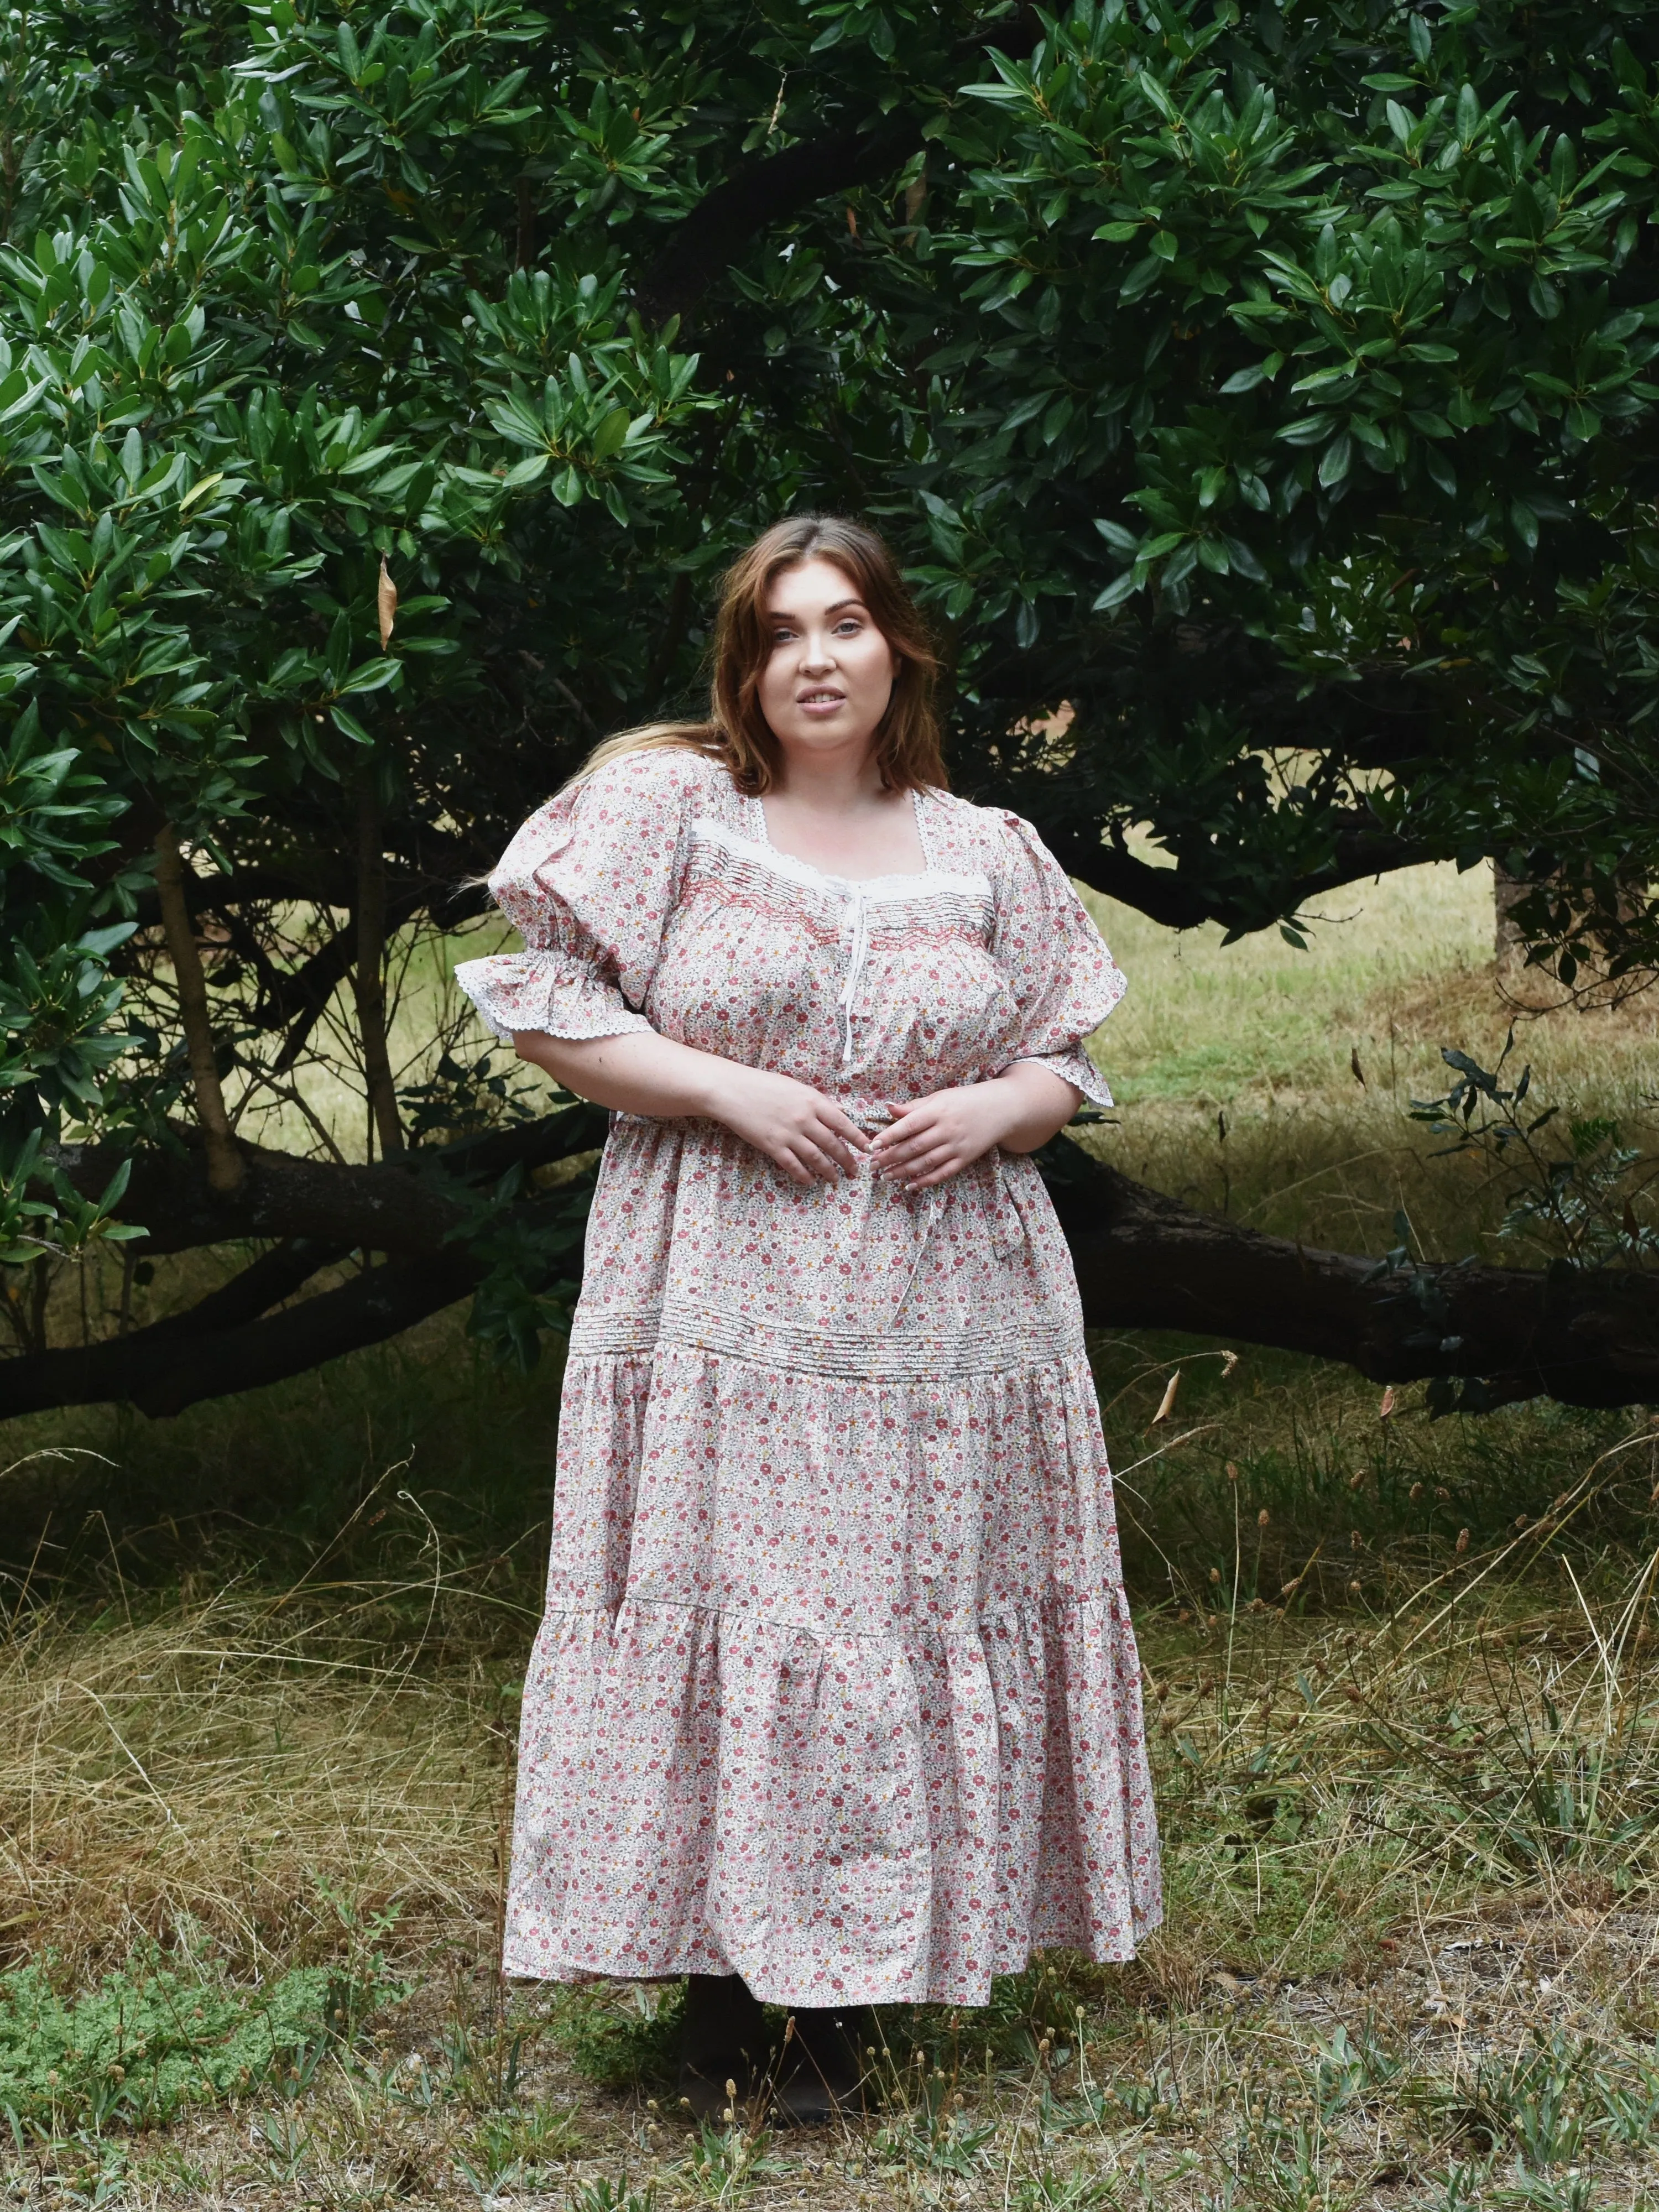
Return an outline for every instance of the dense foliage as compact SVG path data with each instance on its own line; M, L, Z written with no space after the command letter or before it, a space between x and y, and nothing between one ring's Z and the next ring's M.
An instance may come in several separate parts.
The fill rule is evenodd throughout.
M358 1090L369 1155L465 1137L515 1110L453 1025L412 1070L388 1058L385 976L416 937L479 910L467 880L600 733L693 699L712 574L755 526L809 500L873 514L901 544L946 643L957 781L1030 812L1076 873L1169 922L1286 927L1335 884L1422 858L1498 856L1535 881L1534 935L1626 966L1650 957L1659 807L1644 748L1659 660L1642 627L1654 563L1657 36L1638 0L1565 7L1089 0L1068 9L865 1L526 9L514 0L293 0L112 5L8 14L0 103L0 732L7 762L0 867L6 1304L21 1347L42 1349L48 1252L153 1222L121 1178L206 1136L214 1190L228 1197L262 1127L326 1157L308 1068ZM337 1252L287 1256L277 1297Z

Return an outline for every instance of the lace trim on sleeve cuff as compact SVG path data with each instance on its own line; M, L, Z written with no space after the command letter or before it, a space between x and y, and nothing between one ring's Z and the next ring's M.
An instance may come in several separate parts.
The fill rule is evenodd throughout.
M516 1031L536 1031L571 1041L650 1030L649 1020L629 1008L618 992L586 968L555 951L492 956L457 964L454 978L496 1036L507 1043Z
M1020 1054L1012 1065L1028 1061L1047 1067L1083 1093L1085 1098L1097 1106L1110 1107L1115 1103L1103 1075L1080 1044L1066 1051L1046 1054Z

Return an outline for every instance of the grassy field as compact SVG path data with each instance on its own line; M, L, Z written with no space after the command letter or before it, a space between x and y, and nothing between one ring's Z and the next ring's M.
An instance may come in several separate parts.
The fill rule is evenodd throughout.
M15 1425L2 1525L45 1533L9 1566L0 1680L0 2183L19 2203L172 2208L541 2207L602 2212L714 2205L1233 2208L1659 2206L1659 1674L1651 1602L1659 1565L1659 1429L1639 1414L1584 1415L1543 1404L1442 1423L1340 1370L1247 1347L1127 1335L1094 1347L1146 1668L1169 1888L1167 1923L1131 1968L1096 1969L1060 1956L1002 1985L990 2013L884 2014L867 2119L832 2134L768 2136L747 2113L694 2134L666 2088L673 1990L513 1990L495 1974L518 1687L539 1602L558 1371L503 1376L442 1316L408 1339L276 1389L156 1427L99 1412ZM1498 1212L1488 1172L1442 1160L1403 1108L1447 1086L1441 1044L1494 1054L1508 1023L1491 983L1489 883L1436 869L1355 896L1304 954L1267 939L1228 949L1101 909L1133 989L1097 1045L1121 1104L1090 1141L1159 1186L1264 1227L1380 1252L1402 1210L1422 1250L1491 1249ZM1639 1000L1618 1015L1553 1014L1518 1039L1543 1096L1638 1129L1656 1064L1655 1014ZM1178 1369L1173 1417L1152 1419Z

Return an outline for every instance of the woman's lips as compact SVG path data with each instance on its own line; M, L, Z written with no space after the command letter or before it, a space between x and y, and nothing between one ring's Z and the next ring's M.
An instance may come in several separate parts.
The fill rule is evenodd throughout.
M823 716L836 711L845 702L845 696L838 693L817 693L805 695L796 701L799 710L808 715Z

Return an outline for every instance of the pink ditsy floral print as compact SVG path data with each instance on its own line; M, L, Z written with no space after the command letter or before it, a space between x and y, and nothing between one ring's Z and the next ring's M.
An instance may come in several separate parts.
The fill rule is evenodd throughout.
M601 1166L563 1389L548 1606L526 1678L505 1963L509 1974L550 1980L738 1972L769 2002L986 2002L993 1978L1060 1944L1099 1960L1124 1960L1160 1916L1158 1852L1133 1637L1121 1582L1110 1481L1069 1256L1033 1163L994 1153L938 1189L909 1194L870 1175L804 1189L717 1123L617 1115ZM1123 981L1071 886L1028 823L932 791L915 801L927 872L847 884L772 849L762 806L694 751L628 754L550 803L516 836L491 884L526 950L463 965L459 977L493 1026L580 1038L647 1030L815 1085L870 1127L908 1100L1035 1059L1109 1103L1083 1043L1121 995Z

